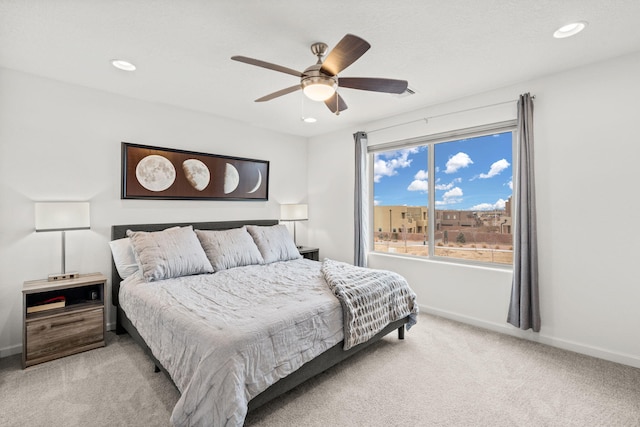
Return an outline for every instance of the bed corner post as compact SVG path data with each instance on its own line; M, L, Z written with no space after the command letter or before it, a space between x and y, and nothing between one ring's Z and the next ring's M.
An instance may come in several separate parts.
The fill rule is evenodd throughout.
M403 341L405 333L405 329L404 325L403 325L398 328L398 339Z

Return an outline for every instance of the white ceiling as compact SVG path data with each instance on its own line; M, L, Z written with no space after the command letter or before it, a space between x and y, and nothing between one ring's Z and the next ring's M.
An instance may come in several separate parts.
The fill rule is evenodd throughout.
M0 0L0 66L140 99L174 105L243 121L251 125L307 137L347 128L356 130L359 124L543 76L563 70L640 50L640 0L314 0ZM359 35L373 46L366 54L339 75L346 77L381 77L406 79L417 94L405 97L346 89L340 92L350 108L336 117L321 103L304 102L301 91L264 103L254 103L254 99L297 83L297 77L229 60L232 55L244 55L302 71L316 61L309 49L312 42L323 41L331 48L347 33ZM578 20L588 21L587 29L575 37L558 40L551 35L561 25ZM134 62L139 69L131 74L111 67L110 63L116 57ZM316 124L305 124L300 120L303 111L318 118Z

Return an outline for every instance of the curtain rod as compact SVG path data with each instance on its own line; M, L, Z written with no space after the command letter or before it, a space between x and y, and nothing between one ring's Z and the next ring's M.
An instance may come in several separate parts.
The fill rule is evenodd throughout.
M426 125L430 119L437 118L471 111L481 109L507 104L518 101L517 99L515 100L505 101L497 103L456 111L441 114L433 116L424 117L419 119L392 125L386 127L375 129L370 131L366 131L367 134L374 133L380 131L385 130L396 127L424 121ZM535 94L530 98L535 99Z

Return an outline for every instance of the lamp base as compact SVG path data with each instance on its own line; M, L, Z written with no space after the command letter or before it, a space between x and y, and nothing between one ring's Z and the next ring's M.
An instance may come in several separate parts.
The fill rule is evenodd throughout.
M71 272L69 273L64 273L50 274L48 277L48 281L59 281L66 280L75 279L79 277L79 273L77 272Z

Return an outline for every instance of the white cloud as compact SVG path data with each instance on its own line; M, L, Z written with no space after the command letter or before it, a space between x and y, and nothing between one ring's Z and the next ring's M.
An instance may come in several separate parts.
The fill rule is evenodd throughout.
M449 174L457 172L459 169L467 167L471 164L473 164L473 162L469 156L466 153L460 152L455 155L449 158L449 160L447 161L445 173Z
M462 201L463 191L459 187L455 187L444 193L441 201L436 201L436 205L447 205L459 203Z
M435 187L436 190L448 190L452 189L455 185L456 183L460 183L463 179L459 177L451 181L450 183L446 184L436 184Z
M470 210L479 211L486 211L493 210L493 205L489 203L482 203L471 207Z
M512 190L513 190L513 182L511 179L506 185Z
M417 191L425 193L429 192L428 191L428 172L425 170L419 170L414 176L415 179L411 183L407 188L408 191Z
M414 178L417 180L428 180L428 172L425 170L420 170L415 174Z
M446 192L443 196L444 199L449 198L457 197L461 197L463 194L463 190L458 187L454 187L454 188Z
M412 181L410 185L407 188L408 191L418 191L426 193L428 192L428 181L426 180L421 180L417 179L413 181Z
M380 155L376 155L374 165L374 182L379 182L382 177L387 176L392 176L397 174L396 169L409 167L412 161L408 158L409 154L418 152L418 148L410 148ZM383 159L383 155L387 160Z
M445 200L437 201L435 202L436 206L440 206L451 205L456 204L462 202L462 199L443 199Z
M504 210L506 202L502 199L498 199L494 204L488 203L482 203L474 206L469 209L471 210L481 211L498 210Z
M374 206L376 206L380 205L381 202L379 200L375 199L374 200Z
M395 170L385 161L381 159L377 159L374 164L374 182L379 182L383 176L392 176L396 174Z
M500 174L503 170L507 169L510 165L510 164L506 159L502 159L498 161L497 161L492 164L488 173L486 174L483 173L479 175L479 178L484 179L491 178L495 176Z

